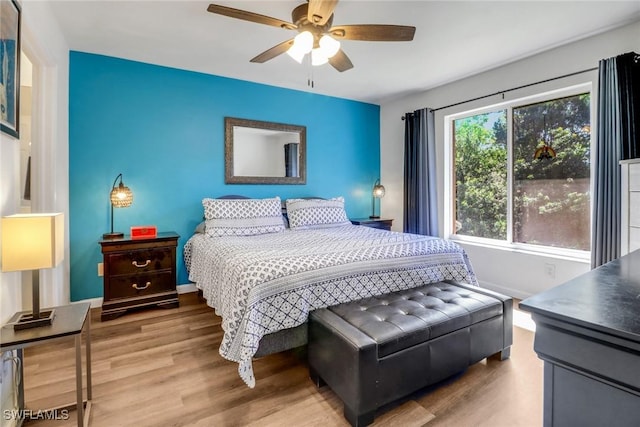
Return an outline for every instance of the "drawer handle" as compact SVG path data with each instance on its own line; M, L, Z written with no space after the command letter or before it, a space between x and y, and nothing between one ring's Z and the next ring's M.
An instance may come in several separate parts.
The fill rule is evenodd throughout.
M138 262L133 260L132 265L138 268L143 268L148 266L151 262L148 258L144 264L138 264Z
M146 283L143 287L139 287L137 283L132 284L132 287L137 290L143 290L148 288L151 284L151 282L146 282Z

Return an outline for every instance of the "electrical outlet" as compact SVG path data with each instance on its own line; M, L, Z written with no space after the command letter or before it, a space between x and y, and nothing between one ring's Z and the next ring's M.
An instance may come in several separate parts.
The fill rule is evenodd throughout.
M103 268L104 268L102 261L101 263L98 263L97 268L97 273L99 277L102 277L104 274Z
M544 266L544 271L546 276L553 279L555 278L556 270L555 264L547 263L545 263Z

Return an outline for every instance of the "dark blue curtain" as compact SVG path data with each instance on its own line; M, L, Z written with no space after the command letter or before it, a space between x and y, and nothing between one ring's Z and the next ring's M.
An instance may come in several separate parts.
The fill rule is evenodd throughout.
M592 269L619 257L621 248L621 193L620 160L640 157L640 93L640 72L639 55L634 52L599 61L599 69L597 119L597 134L595 156L591 263Z
M435 126L434 111L430 109L421 109L405 115L404 166L404 232L425 235L437 236L438 232L436 170L435 141Z
M285 177L299 177L298 166L298 143L289 143L284 145L285 155Z
M622 159L640 158L640 55L633 52L616 57L618 85L621 109L622 147Z

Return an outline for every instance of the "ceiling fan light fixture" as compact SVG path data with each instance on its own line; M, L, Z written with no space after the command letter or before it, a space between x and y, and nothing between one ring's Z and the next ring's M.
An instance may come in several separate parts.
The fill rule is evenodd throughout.
M311 52L314 42L314 37L312 33L308 31L304 31L295 36L294 41L292 48L302 52L303 55L307 53Z
M310 58L311 65L318 66L328 63L339 72L343 72L353 68L353 64L341 47L340 40L379 41L384 42L413 40L416 28L411 26L379 24L362 24L333 26L334 11L339 0L307 0L294 8L291 13L291 22L252 12L221 5L213 4L208 5L207 11L211 13L241 20L299 32L294 38L282 42L266 50L249 61L253 63L264 63L286 52L296 61L300 63L304 62L307 53L311 53Z
M331 58L339 51L340 47L340 42L336 40L330 36L325 34L320 38L319 43L319 47L323 53L327 58Z
M311 58L312 66L318 66L326 64L328 62L328 58L322 50L321 48L316 48L311 51Z

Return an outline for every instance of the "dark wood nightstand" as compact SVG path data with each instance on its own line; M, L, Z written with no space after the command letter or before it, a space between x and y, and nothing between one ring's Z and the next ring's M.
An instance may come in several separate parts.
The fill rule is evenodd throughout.
M102 248L104 264L104 295L102 309L101 320L108 320L117 317L130 309L150 306L175 307L179 305L176 287L176 248L179 235L173 232L160 233L154 238L139 238L133 239L129 236L119 239L106 239L98 241Z
M350 219L351 223L355 225L360 225L375 228L383 229L389 231L391 230L393 219L377 218L357 218L355 219Z

